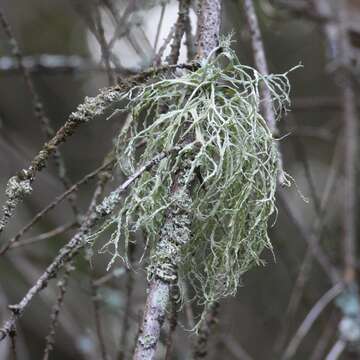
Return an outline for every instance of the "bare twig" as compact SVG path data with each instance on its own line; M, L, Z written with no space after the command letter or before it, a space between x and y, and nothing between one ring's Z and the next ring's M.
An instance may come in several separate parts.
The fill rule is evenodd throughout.
M215 302L215 303L210 304L207 310L205 317L202 321L197 337L194 343L193 350L193 360L197 360L205 358L208 352L208 344L209 338L214 328L217 323L217 318L219 306L219 303Z
M182 39L185 32L186 20L189 12L190 0L179 0L179 4L178 17L177 21L175 25L175 30L169 56L167 58L168 64L176 64L178 60L180 52L181 44Z
M316 345L312 354L311 355L309 360L320 360L324 359L326 351L327 348L332 338L335 334L337 330L338 321L338 317L334 310L326 324L325 323L324 329Z
M95 284L94 280L92 279L90 280L91 294L91 298L93 306L94 315L96 332L99 345L100 349L101 359L103 360L107 360L108 358L103 331L102 323L100 313L100 303L99 299L98 288Z
M154 44L154 51L156 51L158 44L160 34L164 18L164 16L166 8L167 3L162 3L161 6L161 10L160 17L157 28Z
M127 268L126 271L127 279L126 277L125 301L124 312L122 321L121 338L120 336L119 350L117 356L117 360L124 360L127 358L128 346L127 342L129 329L130 319L132 300L132 296L134 285L134 279L132 269ZM131 245L129 253L129 260L131 264L133 259L133 254L135 250L135 245Z
M51 321L49 333L46 337L46 343L44 351L43 360L49 360L50 353L53 349L55 343L56 327L57 329L59 315L64 301L65 294L67 290L68 281L70 273L75 269L71 263L66 265L64 274L61 279L58 283L58 295L55 304L53 305L50 317Z
M296 216L292 207L285 194L281 190L279 193L279 197L285 209L287 214L291 219L293 223L296 227L298 231L308 244L310 250L317 261L322 268L324 272L329 278L333 284L337 284L341 281L341 277L338 270L331 262L328 257L324 252L318 242L318 238L316 237L314 233L308 231L304 225L300 221Z
M250 32L252 48L257 69L262 75L267 76L269 72L265 52L259 25L253 2L252 0L243 0L244 6L244 11ZM264 83L261 89L263 99L262 104L262 110L267 124L274 137L279 135L276 123L276 117L272 102L270 90ZM278 150L278 181L280 185L286 185L287 182L283 168L283 162L281 152ZM279 147L279 143L275 145Z
M4 14L0 8L0 22L12 46L12 52L18 62L18 66L22 73L31 97L35 115L39 121L46 140L50 139L54 136L55 132L51 125L51 123L45 111L44 106L37 92L31 76L28 70L23 64L23 56L9 24ZM59 178L65 188L69 187L71 181L67 178L65 163L59 149L55 148L53 153L55 164L57 168ZM71 196L68 200L72 208L75 215L77 215L78 211L75 198Z
M110 49L105 37L105 32L103 26L99 7L100 5L100 0L94 10L95 14L95 23L98 36L97 38L99 42L101 50L102 56L104 62L108 77L109 85L114 85L115 81L113 70L111 67L110 60Z
M46 240L63 234L79 225L77 221L73 222L72 222L61 225L49 231L36 236L31 237L14 243L10 245L9 249L12 249L26 246Z
M341 355L345 349L346 347L346 343L344 340L340 339L335 342L335 343L328 354L327 355L325 360L337 360Z
M166 349L165 360L171 360L173 357L173 343L175 332L177 325L177 309L176 302L178 297L177 294L177 289L173 288L171 292L171 302L170 300L171 306L170 313L168 317L169 328L167 337L166 342Z
M223 342L226 347L226 348L232 355L235 359L240 360L254 360L239 343L239 342L234 339L232 335L226 334L226 335L221 337L222 342Z
M293 337L289 343L286 349L282 358L284 360L290 359L296 352L301 342L306 335L309 331L314 323L328 304L337 296L343 291L344 287L343 283L338 283L325 293L316 303L303 321Z

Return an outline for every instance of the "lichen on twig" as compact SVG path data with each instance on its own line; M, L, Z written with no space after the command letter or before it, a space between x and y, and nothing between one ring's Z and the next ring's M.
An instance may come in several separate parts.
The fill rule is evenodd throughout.
M131 173L140 165L155 155L180 144L186 144L178 153L161 161L157 167L143 173L124 200L117 215L108 220L98 231L105 230L115 223L115 230L102 250L112 254L110 265L118 258L127 259L126 252L133 233L141 229L145 231L147 237L146 248L143 256L147 261L150 277L163 278L167 281L190 280L201 302L210 303L222 297L236 292L240 276L256 264L261 264L260 254L265 247L272 248L267 233L268 219L275 210L274 201L276 183L278 154L276 143L260 112L261 99L259 86L267 86L271 95L275 113L279 114L287 106L290 87L286 74L263 76L251 67L241 65L230 45L230 40L224 40L195 71L183 72L177 77L164 78L145 87L135 87L125 94L132 117L129 133L118 138L118 160L124 172ZM178 212L186 211L191 221L176 228L164 226L165 215L173 210ZM173 192L169 191L179 171L184 185L183 191ZM140 156L136 150L138 142L145 143L144 150ZM169 241L165 242L167 230ZM159 269L165 270L159 275Z

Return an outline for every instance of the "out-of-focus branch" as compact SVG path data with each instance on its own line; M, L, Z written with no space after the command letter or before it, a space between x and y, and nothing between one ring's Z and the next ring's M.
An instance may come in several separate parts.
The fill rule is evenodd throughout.
M46 140L49 140L56 134L51 124L51 122L45 111L44 106L36 90L35 85L29 72L23 64L23 56L9 24L2 10L0 8L0 22L11 45L13 54L17 60L19 68L23 75L27 87L30 94L35 116L40 121L41 128ZM67 176L66 171L65 163L59 149L55 148L53 152L54 160L57 170L59 179L66 190L70 185L70 181ZM73 197L68 198L69 203L73 210L75 216L78 215L78 209L76 203L76 199Z
M175 30L171 47L170 53L167 59L169 64L177 64L179 56L181 47L181 43L185 32L186 26L186 21L189 12L190 0L179 0L178 18L175 26Z
M332 302L344 289L344 283L338 283L325 293L316 303L310 311L297 330L294 336L289 343L282 357L283 360L286 360L292 358L296 352L301 342L308 332L314 323L318 318L328 304Z
M182 248L187 245L191 237L191 219L188 210L191 206L192 199L191 199L188 182L192 179L184 180L186 169L185 163L182 168L177 171L174 177L169 196L172 200L172 204L167 210L164 223L160 233L160 238L158 242L156 251L162 252L162 262L155 265L150 274L151 278L143 318L140 334L137 343L133 360L150 360L154 358L165 316L170 297L170 293L171 287L177 278L177 268L180 261ZM198 46L197 57L200 59L207 58L210 54L219 44L219 37L221 17L221 0L202 0L200 6L200 10L198 22ZM175 231L169 231L169 229L175 229ZM180 238L177 234L181 234Z
M253 0L243 0L244 7L244 11L251 37L251 43L256 67L261 74L265 76L269 76L269 72L263 43L259 25L253 2ZM278 136L278 129L277 129L275 112L273 108L270 90L264 83L261 88L262 96L262 110L267 124L274 137ZM281 152L278 150L278 181L280 185L286 185L287 183L285 174L283 168L283 162ZM275 145L279 147L279 142Z
M58 295L55 304L53 305L50 317L51 321L49 333L46 338L46 343L44 351L43 360L49 360L50 353L53 349L55 342L55 338L56 330L58 323L59 316L64 300L65 295L67 290L69 277L70 273L75 269L70 262L66 267L64 274L58 283Z

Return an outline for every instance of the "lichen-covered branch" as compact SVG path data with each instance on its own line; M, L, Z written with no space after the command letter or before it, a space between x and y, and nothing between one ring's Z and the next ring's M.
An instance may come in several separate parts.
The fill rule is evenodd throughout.
M170 299L171 285L176 283L178 276L177 271L182 259L182 249L190 242L191 232L192 215L189 211L192 206L192 200L189 188L192 179L187 179L186 167L191 167L191 163L185 158L179 165L179 169L174 176L173 182L170 189L170 201L171 205L167 210L164 224L161 230L158 243L152 254L152 264L148 270L150 280L149 291L144 312L142 324L133 360L150 360L154 358L162 327L165 317L165 313ZM212 50L219 45L220 17L220 1L216 0L202 1L199 17L198 59L207 58ZM194 141L190 133L188 141Z
M53 155L59 145L64 142L78 129L80 125L88 122L98 116L103 115L109 107L121 99L123 94L130 90L133 87L145 82L154 77L162 73L180 68L192 70L199 66L195 64L180 64L176 65L170 65L149 69L139 74L130 77L124 80L116 86L101 90L99 95L92 97L86 97L84 103L79 105L75 112L71 114L66 122L57 132L53 138L48 141L34 158L28 168L23 169L9 180L6 189L6 201L2 208L3 213L0 219L0 235L14 213L17 206L23 199L27 195L31 193L32 189L31 184L34 180L38 172L44 168L50 156Z
M111 214L121 199L121 194L127 190L132 183L136 180L146 171L157 164L168 155L174 151L179 151L179 147L160 154L146 163L133 174L121 185L116 189L112 195L104 199L98 207L94 199L97 199L99 191L103 188L103 182L101 180L95 193L85 220L79 231L59 252L53 261L19 303L8 307L12 312L12 316L9 320L5 322L3 326L0 330L0 341L4 339L8 335L16 321L23 313L28 304L31 302L34 296L47 286L49 280L55 277L59 271L63 268L65 264L69 263L73 258L86 244L91 231L102 217Z

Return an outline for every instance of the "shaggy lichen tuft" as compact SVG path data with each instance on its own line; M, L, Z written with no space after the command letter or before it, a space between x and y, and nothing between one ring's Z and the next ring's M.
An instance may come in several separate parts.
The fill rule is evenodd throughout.
M267 230L269 218L275 209L274 203L278 164L278 153L276 142L260 113L260 86L267 86L271 92L273 107L277 114L286 109L289 99L289 85L287 74L263 76L251 67L241 65L234 51L225 43L208 57L196 71L185 71L178 77L161 79L147 86L134 88L122 97L128 101L127 109L131 112L129 127L117 139L117 157L122 170L129 174L157 154L179 145L183 148L176 154L163 159L158 166L144 173L138 180L124 200L117 214L107 221L101 230L115 225L115 230L102 250L112 253L110 265L119 257L126 261L129 242L135 241L134 232L143 231L146 238L146 244L142 260L146 259L149 269L167 267L173 256L178 276L191 282L201 303L210 303L224 296L235 293L239 283L240 276L256 264L261 264L260 254L265 247L271 248ZM176 233L176 227L166 222L166 218L174 209L175 202L180 212L184 212L182 229L189 229L190 233ZM182 171L182 180L187 189L174 196L170 190L177 172ZM175 238L184 238L180 245L172 241L160 243L161 236L172 231ZM137 150L140 144L144 144L141 152Z

